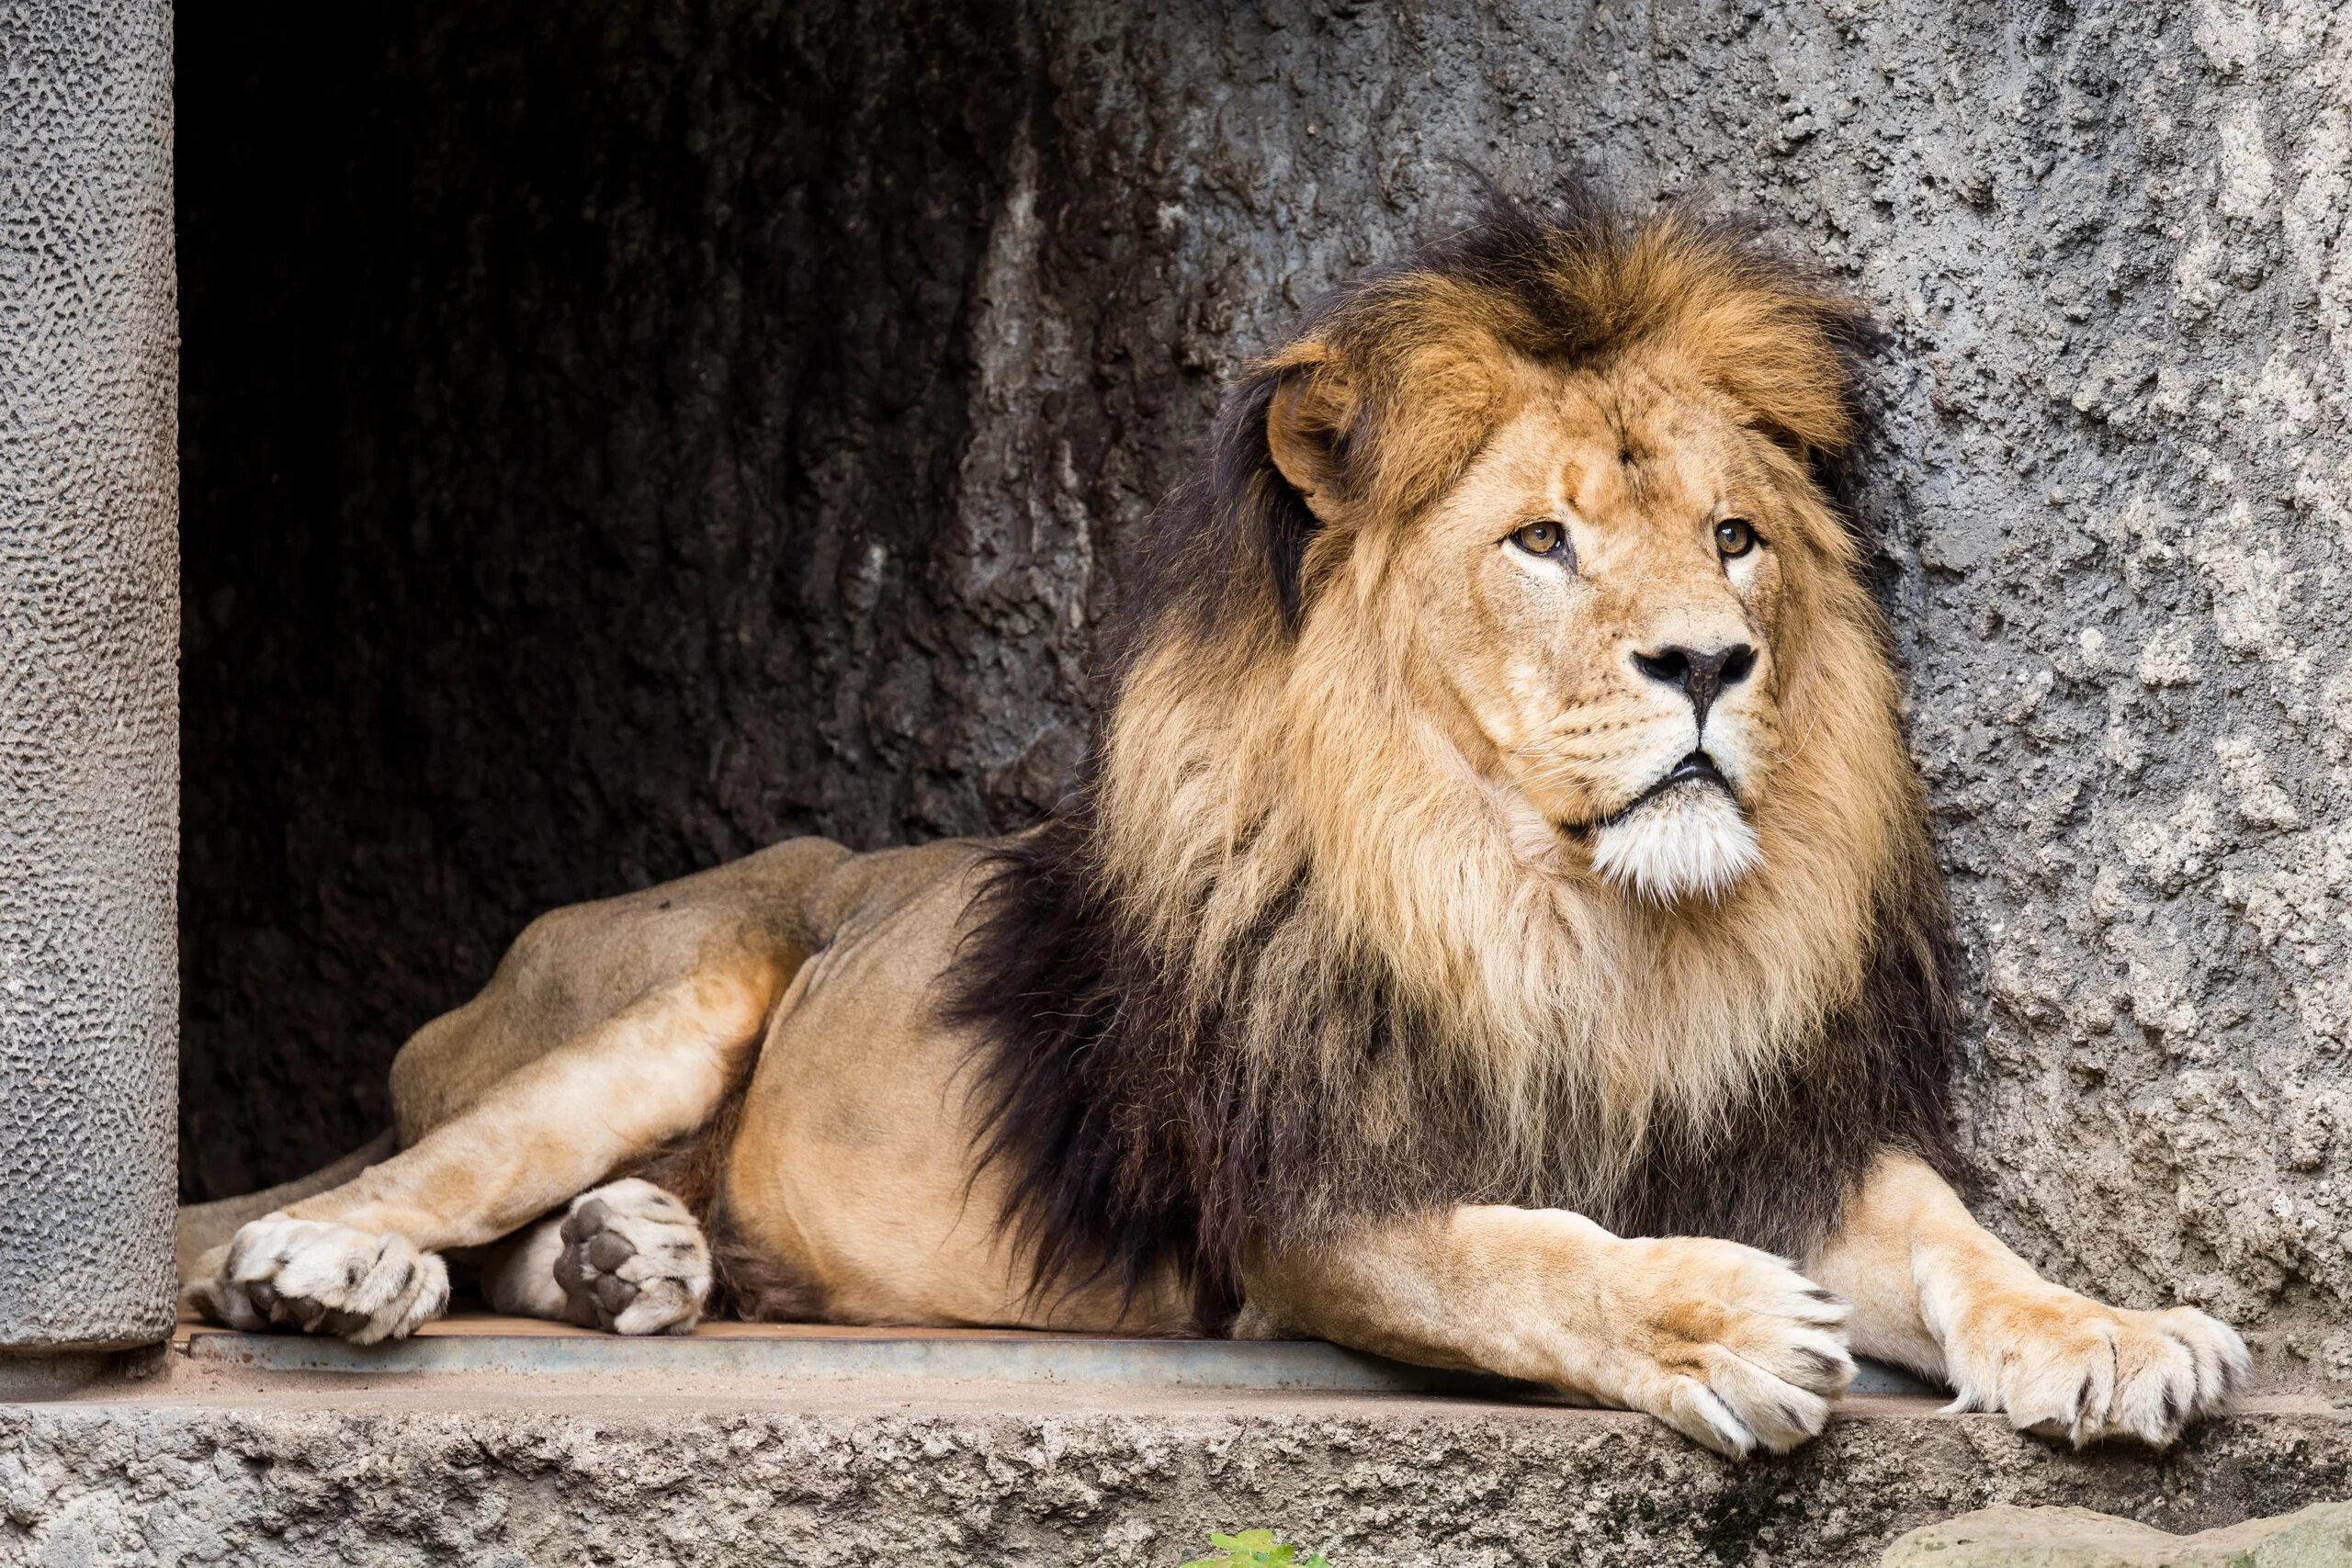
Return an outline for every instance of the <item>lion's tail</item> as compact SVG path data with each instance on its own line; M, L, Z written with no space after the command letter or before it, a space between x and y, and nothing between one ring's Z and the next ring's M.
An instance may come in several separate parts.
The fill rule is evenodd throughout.
M264 1190L177 1209L176 1248L178 1274L183 1282L190 1279L194 1263L210 1249L226 1244L245 1223L346 1182L369 1167L390 1157L399 1148L397 1134L389 1129L373 1141L317 1171Z

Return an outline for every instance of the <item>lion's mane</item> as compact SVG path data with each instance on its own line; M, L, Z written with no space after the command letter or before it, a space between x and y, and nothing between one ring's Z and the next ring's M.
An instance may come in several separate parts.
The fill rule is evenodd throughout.
M1343 1224L1475 1201L1571 1208L1623 1235L1717 1235L1798 1256L1828 1230L1875 1152L1899 1144L1948 1166L1949 926L1917 784L1894 723L1894 682L1849 519L1858 368L1869 331L1857 309L1733 234L1668 216L1634 225L1575 195L1544 214L1498 197L1465 231L1325 300L1292 344L1252 367L1225 399L1205 465L1154 518L1109 652L1109 701L1077 786L1062 809L1001 852L947 981L946 1013L976 1033L983 1157L1010 1174L1010 1211L1043 1290L1169 1269L1192 1281L1208 1325L1230 1319L1250 1247L1317 1240ZM1402 682L1383 678L1382 632L1341 602L1315 615L1337 560L1376 541L1331 536L1279 473L1267 442L1272 400L1340 355L1360 394L1333 445L1354 489L1401 526L1461 472L1486 434L1469 359L1501 353L1566 367L1658 352L1697 367L1794 458L1789 470L1832 546L1785 659L1793 748L1764 821L1765 863L1723 903L1661 909L1527 870L1490 796L1431 740Z

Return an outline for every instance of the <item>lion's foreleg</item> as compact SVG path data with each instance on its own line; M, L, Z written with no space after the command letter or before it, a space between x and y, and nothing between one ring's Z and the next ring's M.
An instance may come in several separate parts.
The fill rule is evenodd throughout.
M444 1310L448 1291L442 1250L490 1244L581 1194L626 1165L698 1128L711 1115L759 1040L775 987L767 967L747 964L743 973L706 970L641 999L496 1084L474 1104L401 1153L341 1186L249 1223L191 1285L187 1299L210 1317L235 1324L269 1320L365 1341L403 1335Z
M1776 1258L1734 1243L1702 1238L1626 1239L1570 1213L1468 1205L1422 1220L1369 1226L1326 1245L1269 1253L1247 1269L1248 1324L1258 1331L1299 1331L1419 1364L1470 1368L1540 1382L1649 1414L1720 1453L1783 1452L1819 1432L1853 1369L1838 1333L1846 1306Z
M1948 1183L1918 1158L1891 1151L1882 1156L1849 1207L1843 1226L1807 1264L1810 1274L1856 1303L1849 1332L1857 1351L1915 1368L1952 1386L1960 1408L2005 1411L2018 1427L2064 1432L2077 1444L2127 1435L2161 1446L2175 1440L2187 1421L2220 1411L2248 1377L2248 1355L2234 1331L2191 1307L2152 1312L2112 1308L2044 1280L1974 1220Z

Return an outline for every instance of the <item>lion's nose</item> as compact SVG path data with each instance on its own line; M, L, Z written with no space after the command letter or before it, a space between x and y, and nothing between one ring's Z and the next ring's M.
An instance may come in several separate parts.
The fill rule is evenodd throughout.
M1645 676L1681 691L1691 704L1702 728L1710 707L1723 692L1745 680L1755 669L1756 656L1752 645L1741 642L1704 650L1682 646L1669 646L1652 651L1635 651L1632 656L1634 664Z

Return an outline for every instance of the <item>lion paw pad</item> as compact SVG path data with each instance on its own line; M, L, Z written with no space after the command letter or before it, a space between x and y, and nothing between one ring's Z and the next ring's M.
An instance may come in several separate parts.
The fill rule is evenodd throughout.
M695 1325L708 1297L712 1279L709 1252L699 1224L675 1197L649 1182L632 1178L596 1189L574 1200L560 1230L562 1249L554 1265L555 1279L566 1296L565 1317L577 1324L627 1335L684 1333Z

